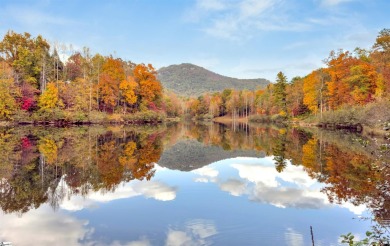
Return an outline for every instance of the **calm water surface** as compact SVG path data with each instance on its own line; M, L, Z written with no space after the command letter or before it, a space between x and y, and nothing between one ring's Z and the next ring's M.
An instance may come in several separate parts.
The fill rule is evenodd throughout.
M339 245L339 235L351 232L363 238L366 231L370 229L371 221L358 219L362 217L369 217L386 226L389 218L389 170L383 167L388 159L387 143L372 139L365 139L358 135L271 126L238 126L177 124L169 126L149 127L105 127L55 128L23 127L0 130L0 204L2 212L0 216L0 241L9 241L16 245L62 245L297 245L312 245L309 226L313 226L315 245Z

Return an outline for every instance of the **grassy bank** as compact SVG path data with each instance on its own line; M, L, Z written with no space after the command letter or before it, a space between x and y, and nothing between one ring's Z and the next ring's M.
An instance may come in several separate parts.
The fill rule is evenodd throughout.
M74 125L93 124L158 124L167 121L166 113L161 112L151 111L147 111L123 114L119 113L108 114L108 113L96 111L92 111L88 113L77 111L71 111L53 110L49 111L38 111L31 114L25 111L18 111L13 117L11 121L2 122L3 124L14 125L23 124L46 125L54 125L59 126L76 124ZM177 121L177 119L173 119L173 121Z
M354 106L344 107L338 110L325 112L321 115L319 114L310 116L303 120L303 124L314 125L325 128L344 129L356 129L365 133L377 135L389 135L390 129L390 101L384 100L370 103L364 106Z
M219 117L217 117L212 119L213 121L214 122L226 124L232 123L233 121L232 117L227 115ZM239 117L241 118L235 118L234 122L244 123L248 123L248 118L244 117Z
M252 115L249 117L249 121L251 122L260 123L277 123L275 124L285 123L287 120L287 118L278 114L274 115Z

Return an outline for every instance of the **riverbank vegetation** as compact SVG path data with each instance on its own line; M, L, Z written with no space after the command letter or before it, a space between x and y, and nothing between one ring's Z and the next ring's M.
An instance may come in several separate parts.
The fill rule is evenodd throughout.
M221 92L206 93L198 97L181 97L164 89L158 80L153 65L138 64L118 58L91 53L87 47L78 52L62 45L50 45L42 36L34 37L27 33L19 34L9 30L0 43L0 120L28 124L49 124L62 125L71 123L78 124L113 124L158 123L170 118L182 117L205 121L218 120L265 122L297 122L301 124L322 126L336 128L348 128L361 129L363 125L371 129L388 129L390 120L389 110L390 102L390 29L383 29L378 35L375 43L369 51L357 47L353 52L341 50L331 51L329 57L324 60L326 66L315 70L303 77L295 77L290 80L281 71L277 74L275 83L269 84L265 89L251 90L226 89Z
M137 64L110 56L105 57L99 54L92 54L87 47L80 51L75 51L65 46L51 45L41 36L33 37L28 33L19 34L9 30L0 43L0 116L0 120L23 123L52 124L83 123L119 123L126 122L137 123L160 122L167 116L176 118L180 113L180 105L177 97L169 92L165 92L156 77L156 71L152 65Z
M371 50L357 48L352 52L343 50L331 51L329 57L324 60L326 66L313 71L304 77L294 77L289 81L282 71L277 74L276 83L268 85L266 89L252 91L244 90L240 91L232 90L225 90L221 93L205 94L195 99L188 100L186 106L186 112L195 117L202 115L210 115L217 117L229 115L233 121L241 117L250 121L261 122L302 121L308 124L326 125L339 124L346 126L360 124L372 127L381 127L385 128L390 120L389 110L390 102L390 29L383 29L379 34Z

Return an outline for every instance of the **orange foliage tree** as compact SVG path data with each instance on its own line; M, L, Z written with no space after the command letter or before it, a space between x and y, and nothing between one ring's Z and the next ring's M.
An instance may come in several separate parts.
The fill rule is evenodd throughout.
M133 71L134 81L138 84L139 106L141 110L144 110L153 103L154 105L159 104L162 94L162 87L160 83L157 79L155 70L151 64L146 65L142 64L137 64Z
M119 90L120 83L125 79L125 73L122 65L122 61L119 59L115 59L111 57L107 58L102 67L102 73L100 74L100 78L99 89L103 106L106 110L108 108L113 110L115 106L119 104L120 97Z

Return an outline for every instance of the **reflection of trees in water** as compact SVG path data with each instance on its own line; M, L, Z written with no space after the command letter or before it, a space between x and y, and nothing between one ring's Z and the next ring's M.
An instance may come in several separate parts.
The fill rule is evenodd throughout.
M389 150L384 151L383 144L375 140L370 140L371 145L367 147L367 141L360 136L348 133L315 131L309 132L296 128L282 128L275 126L252 126L247 129L241 126L231 127L216 124L207 126L186 126L191 129L187 132L188 136L194 138L203 143L222 146L225 150L248 149L254 149L263 151L268 155L274 155L275 167L278 172L283 171L287 164L286 160L290 160L292 165L302 165L309 176L329 185L322 190L327 194L330 201L338 203L348 201L356 205L365 204L371 209L378 221L390 221L390 170L389 166L390 154Z
M0 146L4 161L1 165L0 182L0 205L3 211L7 213L15 212L23 213L33 208L37 208L44 202L48 202L54 209L58 208L60 203L64 198L73 194L87 195L91 191L113 191L121 182L136 179L141 180L145 179L150 180L154 173L154 163L159 160L162 150L162 134L130 130L117 132L95 132L93 128L85 130L76 129L71 131L63 130L59 136L57 132L37 132L35 136L29 133L21 136L17 134L6 134L0 135L0 141L7 143Z
M349 201L356 205L367 204L373 211L377 219L384 221L390 219L390 185L389 151L375 145L376 141L370 141L370 145L359 136L326 132L309 132L296 128L283 128L259 125L254 126L240 125L233 127L213 123L205 125L201 124L177 124L161 129L126 129L121 127L101 128L42 129L36 128L0 130L0 206L6 213L15 212L23 213L30 209L39 207L41 203L46 202L57 208L63 199L74 194L86 195L91 191L113 192L121 182L127 182L135 179L142 180L150 180L154 174L154 163L160 159L164 147L169 148L181 138L198 140L208 146L220 146L225 150L257 150L274 156L275 167L280 173L285 168L289 159L292 165L302 165L309 176L329 185L323 190L328 196L330 201L337 202Z
M275 167L276 169L279 173L283 171L287 165L287 162L285 157L286 147L286 140L287 142L286 134L286 130L284 129L282 129L278 132L280 133L278 137L275 140L275 145L272 149L272 150L274 156L273 160L275 161Z

